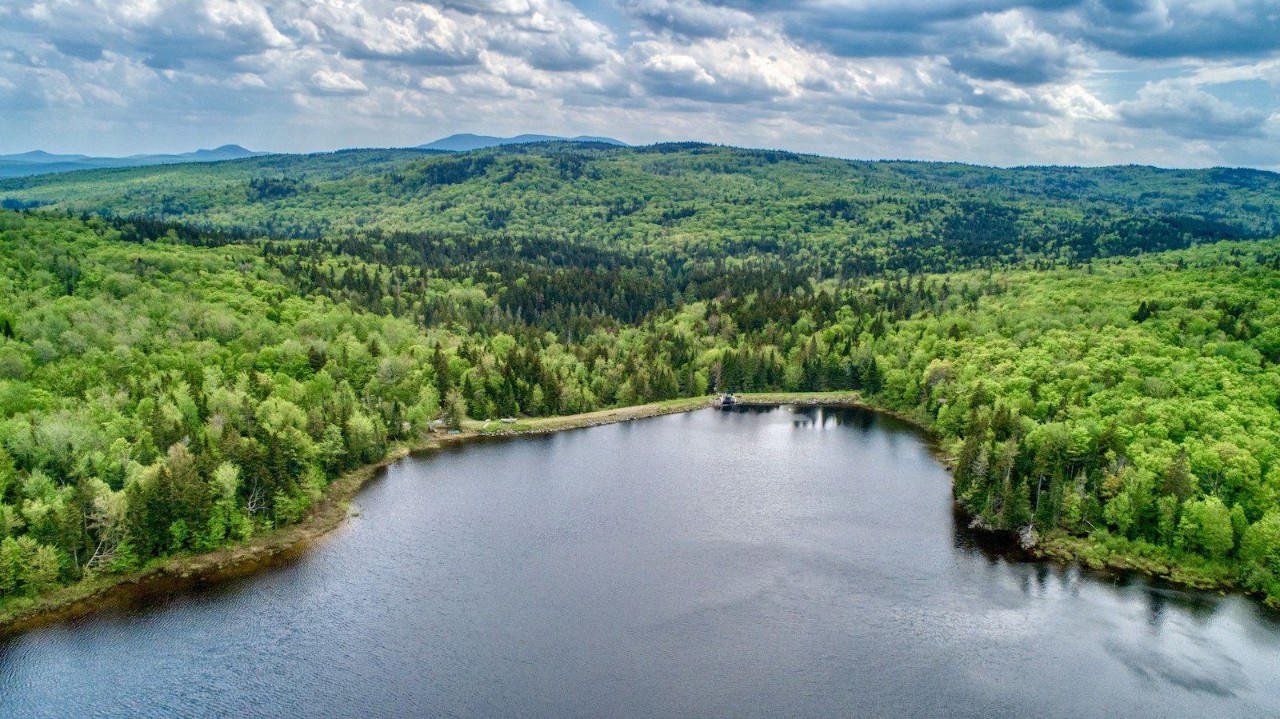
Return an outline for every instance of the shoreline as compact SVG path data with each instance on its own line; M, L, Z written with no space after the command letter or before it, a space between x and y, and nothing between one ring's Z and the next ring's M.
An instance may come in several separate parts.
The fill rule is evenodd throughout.
M20 599L0 610L0 640L47 625L70 621L166 591L176 591L248 576L297 557L348 519L350 503L360 490L389 466L409 456L453 445L484 439L546 434L710 408L708 397L696 397L563 416L523 419L511 424L469 419L458 434L427 434L415 442L393 446L380 461L341 474L327 486L323 496L301 521L260 535L243 544L194 555L182 555L154 560L145 567L125 574L96 576L40 597ZM1109 554L1101 565L1080 554L1078 544L1091 542L1088 538L1045 537L1041 544L1024 552L1029 560L1077 566L1092 571L1135 575L1185 588L1222 594L1232 591L1253 597L1233 583L1205 583L1190 577L1180 577L1175 567L1160 566L1161 571L1123 555ZM920 431L932 455L951 472L954 458L946 455L935 433L921 419L867 403L857 391L810 393L771 392L738 395L742 407L762 407L782 405L859 408L897 419ZM1008 533L970 525L970 530L996 537ZM974 515L958 501L955 508L971 519Z
M126 606L133 600L175 589L187 588L247 576L293 558L342 524L349 515L349 504L358 492L390 465L410 455L486 438L545 434L697 410L711 405L705 396L562 416L522 419L511 425L469 419L459 434L426 434L417 441L394 446L377 462L344 473L327 485L323 496L301 521L252 538L248 543L197 554L180 555L153 560L142 568L124 574L98 575L38 597L21 597L0 609L0 639L43 626L74 620L108 608ZM858 406L874 410L855 392L832 392L824 393L767 393L749 396L748 405L792 404L810 406Z

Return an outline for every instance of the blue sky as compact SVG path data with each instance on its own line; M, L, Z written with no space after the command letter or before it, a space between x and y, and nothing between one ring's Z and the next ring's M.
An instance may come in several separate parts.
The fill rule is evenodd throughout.
M0 4L0 154L34 149L101 154L180 151L235 142L254 149L289 151L420 144L454 132L610 135L634 143L687 139L863 158L950 160L1002 165L1142 163L1181 167L1225 165L1280 169L1280 3L1275 0L712 0L128 0L7 0Z

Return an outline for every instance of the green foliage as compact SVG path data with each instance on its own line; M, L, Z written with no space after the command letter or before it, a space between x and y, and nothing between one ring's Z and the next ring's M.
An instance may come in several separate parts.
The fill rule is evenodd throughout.
M1081 552L1097 560L1119 551L1191 577L1222 577L1278 599L1280 467L1280 241L1223 241L1280 231L1280 181L1272 174L1219 170L1170 172L1141 168L986 168L918 163L861 163L692 145L629 149L563 145L499 149L442 158L411 151L374 151L56 176L0 183L0 196L130 219L0 212L0 600L98 572L124 571L173 552L209 550L304 517L330 479L434 428L460 428L465 419L558 415L722 391L849 390L929 426L955 458L956 497L994 528L1051 531L1084 537Z
M467 404L461 392L456 389L451 389L445 397L444 414L443 418L447 429L456 430L461 428L462 422L467 417Z
M1234 546L1234 531L1232 525L1230 512L1217 496L1210 496L1200 500L1193 500L1184 503L1178 531L1183 546L1203 553L1211 558L1222 559Z
M430 252L462 259L477 241L516 251L572 243L604 250L621 245L665 263L664 272L631 274L631 283L661 282L685 260L764 265L785 272L801 266L803 278L869 275L885 270L940 271L981 265L989 260L1084 259L1178 248L1201 242L1280 234L1280 177L1266 172L1221 169L1176 171L1142 167L1089 168L1031 167L1002 169L943 163L862 162L686 143L634 148L564 143L502 147L461 154L435 154L414 150L359 150L317 155L260 157L221 163L70 173L0 182L0 198L19 206L38 205L140 218L124 234L129 239L194 241L190 236L148 224L150 220L177 220L220 229L222 234L198 239L205 244L232 241L247 230L276 237L321 239L344 252L366 243L384 252L388 233L409 233L434 245ZM421 251L414 239L398 238L396 253ZM1146 297L1129 306L1134 314L1155 311ZM528 293L563 284L557 278L547 285L529 284Z
M1249 527L1246 531L1241 542L1240 554L1245 585L1252 590L1264 593L1268 598L1268 602L1274 604L1280 603L1280 508L1268 512L1263 518Z

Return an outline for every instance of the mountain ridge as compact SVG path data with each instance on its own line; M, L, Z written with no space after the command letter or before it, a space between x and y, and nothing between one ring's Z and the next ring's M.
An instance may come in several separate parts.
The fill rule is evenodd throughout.
M38 149L17 154L0 155L0 178L11 178L42 175L79 170L104 169L232 160L262 156L270 153L251 151L237 144L226 144L212 149L199 149L191 152L170 154L162 153L142 154L119 157L91 156L80 154L57 154Z
M571 137L537 134L524 134L508 137L491 136L468 133L458 133L421 145L415 146L415 149L441 150L455 152L468 151L508 145L528 144L542 142L586 142L614 145L622 147L631 147L627 143L608 137L582 135Z
M834 275L851 276L891 269L942 271L983 261L1075 260L1216 241L1280 235L1280 174L1226 169L1168 170L1147 167L1006 169L949 163L861 161L693 143L674 143L626 148L603 145L536 143L459 152L396 147L304 155L272 155L175 169L161 166L69 173L0 181L0 206L11 209L49 208L196 223L200 226L261 232L276 237L312 237L380 229L455 236L542 237L570 232L581 242L607 249L623 231L657 253L694 242L701 252L719 255L749 251L781 258L802 250Z

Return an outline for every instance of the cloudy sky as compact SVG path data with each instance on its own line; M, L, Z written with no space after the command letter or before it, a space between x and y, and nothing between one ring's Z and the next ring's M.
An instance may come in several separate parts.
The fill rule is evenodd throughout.
M235 142L254 149L289 151L420 144L454 132L600 134L635 143L689 139L862 158L946 159L997 165L1147 163L1168 166L1234 165L1280 169L1280 2L1273 0L469 0L3 0L0 4L0 154L35 149L93 154L181 151Z

